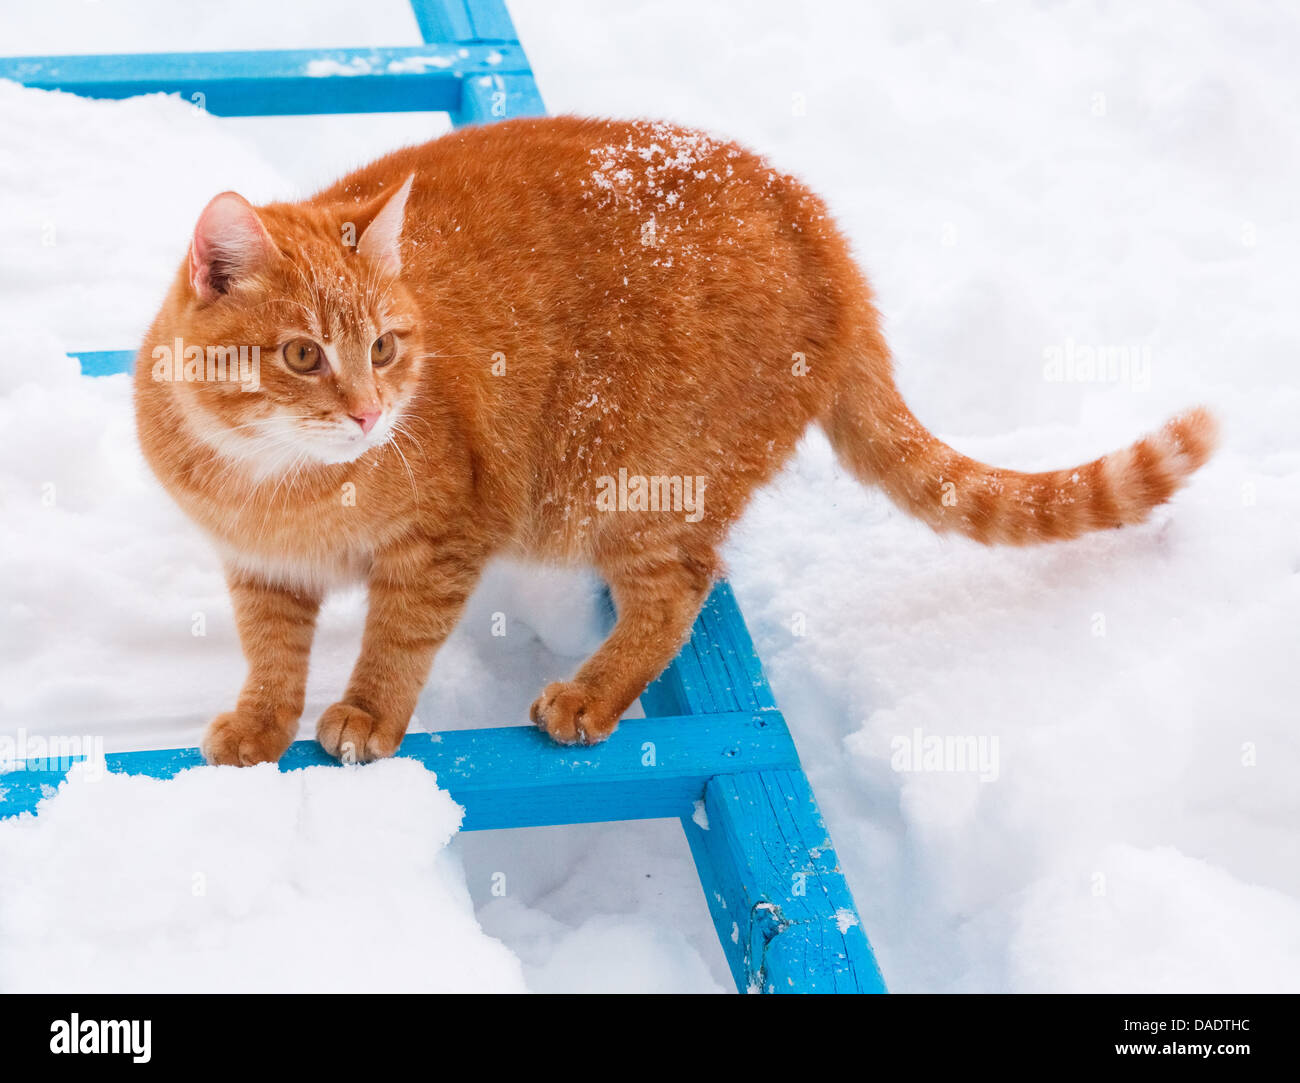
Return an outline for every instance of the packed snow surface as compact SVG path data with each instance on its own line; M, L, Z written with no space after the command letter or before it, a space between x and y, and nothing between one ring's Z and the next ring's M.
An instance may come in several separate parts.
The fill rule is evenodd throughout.
M1300 318L1297 314L1300 14L1271 4L780 3L517 1L511 6L551 110L684 121L754 147L825 195L874 282L905 395L921 419L965 453L1021 470L1065 466L1122 446L1190 403L1209 403L1224 423L1222 452L1146 525L1040 550L994 550L933 536L841 472L819 433L752 507L727 548L731 578L812 781L887 980L894 990L1300 990L1300 821L1297 636L1300 625ZM67 350L134 347L176 269L197 212L215 192L234 187L255 201L299 197L381 152L444 130L445 119L422 116L221 121L173 97L94 103L0 84L0 494L4 560L0 565L0 732L101 733L111 748L194 744L206 719L231 705L243 671L216 556L147 475L134 440L126 379L83 380ZM731 987L678 827L669 822L457 836L446 798L407 764L344 772L196 771L174 782L74 782L33 821L0 829L0 983L7 987L141 987L168 982L157 953L204 929L190 949L216 988L321 982L399 988L470 969L499 988L720 990ZM569 672L600 634L601 611L592 580L502 567L489 576L437 663L417 713L420 728L517 723L542 682ZM5 13L0 40L8 53L417 44L415 24L402 0L369 5L363 22L340 2L185 9L156 0L108 5L58 0ZM354 592L327 607L316 648L304 736L344 683L359 641L362 598ZM349 952L357 925L328 919L333 897L369 898L370 878L391 885L404 915L381 972ZM126 879L111 858L134 835L157 851ZM300 970L290 976L254 950L221 959L215 945L274 945ZM328 961L304 951L311 929L330 930ZM517 964L472 927L466 884L483 928L517 954ZM108 908L81 923L96 889ZM207 870L208 895L192 896L193 875Z

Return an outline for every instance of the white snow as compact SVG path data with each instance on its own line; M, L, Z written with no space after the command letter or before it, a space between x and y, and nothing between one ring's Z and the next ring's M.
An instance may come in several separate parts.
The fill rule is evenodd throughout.
M1148 525L1042 550L988 550L931 535L839 470L823 437L812 433L784 477L758 498L727 549L732 581L792 729L886 978L894 990L1300 990L1300 887L1296 635L1300 620L1300 320L1295 306L1300 18L1265 3L1122 6L935 3L821 4L794 21L785 3L632 2L592 9L578 0L515 0L512 10L551 110L681 120L748 143L825 194L876 287L904 392L921 419L964 451L1006 467L1067 466L1124 445L1186 404L1208 402L1224 420L1224 450ZM216 558L146 474L134 444L126 380L80 380L66 349L133 347L179 261L192 220L212 193L234 187L254 200L295 197L387 149L433 134L428 117L220 121L174 99L91 102L0 86L0 426L0 537L0 732L104 733L109 748L193 744L205 719L229 706L243 672ZM459 835L451 842L484 929L517 953L530 989L730 989L730 982L678 825L662 822ZM417 713L423 729L518 722L541 684L571 670L605 620L590 580L496 570L440 656ZM61 0L3 16L6 52L419 44L408 8L393 0L359 23L342 5L237 5L219 18L183 18L159 0L107 6ZM432 791L407 780L370 833L348 836L410 900L428 891L452 922L464 918ZM304 736L346 679L359 640L360 595L329 605L317 644ZM996 748L996 779L976 771L894 770L895 743L918 734ZM213 828L210 792L232 774L199 772L169 786L202 839L242 845L240 833ZM305 806L308 782L264 773L239 782L269 811ZM75 920L61 880L42 864L21 866L25 906L43 897L62 921ZM91 833L88 785L49 830L48 846L72 854ZM312 791L321 817L343 815L375 768ZM192 860L173 847L140 899L150 914ZM109 814L148 828L138 807L156 798L125 786ZM59 952L59 976L92 984L110 973ZM286 828L278 837L314 868L324 851ZM404 804L421 836L381 843ZM270 844L252 862L268 885L283 884ZM1130 364L1110 369L1080 363L1080 344ZM0 834L0 884L8 873L21 834ZM318 877L300 905L323 907L334 886ZM212 924L215 936L234 936L234 913ZM413 848L435 864L413 872Z
M168 782L107 773L97 778L74 766L69 781L33 815L0 821L0 868L6 876L0 899L0 988L7 992L299 991L526 992L520 962L509 950L480 931L457 859L444 848L461 821L461 810L416 761L395 758L371 770L317 768L281 773L269 764L243 771L196 767Z
M386 69L389 73L422 73L429 68L442 69L452 67L455 62L451 57L436 55L409 57L399 60L390 61ZM497 56L497 60L491 62L500 63L501 57L497 54L492 54Z
M310 60L306 67L306 75L314 78L334 76L347 76L370 75L374 66L366 59L362 57L354 57L346 63L328 58ZM399 62L394 61L389 64L389 71Z

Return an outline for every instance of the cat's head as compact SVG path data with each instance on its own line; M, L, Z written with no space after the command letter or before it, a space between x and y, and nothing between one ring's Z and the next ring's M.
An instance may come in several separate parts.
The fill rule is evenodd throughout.
M260 477L271 477L307 463L348 463L392 438L414 391L422 354L415 301L400 280L402 229L412 178L396 192L346 210L302 204L271 205L258 210L233 191L216 196L201 213L191 241L187 273L176 285L182 295L171 310L177 317L155 327L153 377L172 380L186 425L201 441Z

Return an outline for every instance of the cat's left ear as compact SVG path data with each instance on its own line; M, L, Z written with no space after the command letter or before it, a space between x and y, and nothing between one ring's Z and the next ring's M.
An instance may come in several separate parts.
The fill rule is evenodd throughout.
M389 198L364 230L357 244L358 253L381 264L388 273L398 275L401 269L401 239L406 205L414 178L413 173L396 192Z

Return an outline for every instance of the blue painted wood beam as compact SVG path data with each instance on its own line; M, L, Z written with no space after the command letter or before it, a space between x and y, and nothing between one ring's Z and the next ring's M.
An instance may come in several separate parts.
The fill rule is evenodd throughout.
M133 372L135 354L135 350L113 350L111 351L78 351L68 354L80 361L82 375L99 377Z
M422 38L427 42L452 41L460 42L477 41L518 41L518 36L505 5L499 0L411 0L411 4Z
M708 783L702 807L681 818L709 910L738 990L769 992L885 992L884 984L811 788L800 766L718 775ZM718 711L750 711L762 716L775 713L773 696L730 584L722 581L714 586L681 653L640 698L647 716L691 715L701 720Z
M545 115L545 107L532 74L494 73L468 77L463 82L460 103L451 112L452 124L458 128L468 125L483 124L516 117Z
M407 734L397 755L418 760L435 773L439 782L466 810L464 830L690 816L712 778L733 773L798 768L797 752L779 712L735 712L703 718L683 717L625 720L609 740L593 747L560 747L533 726L459 730ZM69 764L25 761L20 769L0 773L0 818L34 811L38 802L64 779ZM204 762L197 747L108 754L105 758L108 771L166 779ZM282 771L336 763L312 740L294 743L278 764Z
M461 101L449 112L454 127L487 123L519 116L542 116L546 110L528 61L525 57L519 70L511 71L504 70L468 77L463 81ZM422 37L428 43L447 42L467 43L489 41L507 41L515 43L522 57L522 46L518 46L517 33L504 3L499 0L412 0L412 6Z
M481 40L518 40L518 34L510 17L505 0L440 0L450 4L461 3L468 11L476 33Z
M445 111L455 114L461 109L463 82L477 78L501 79L509 92L512 80L532 80L526 57L516 41L459 43L435 42L418 46L389 48L55 56L51 57L0 57L0 76L34 88L63 91L91 98L120 99L148 93L175 93L218 116L295 115L374 112ZM511 104L532 109L540 107L517 87L506 98L508 117Z
M477 36L473 21L466 4L461 0L409 0L422 38L426 42L465 42L477 40ZM514 35L510 34L506 40L513 40Z
M799 769L716 776L707 786L702 813L682 820L701 879L709 911L739 990L767 993L822 992L884 993L886 988L807 779Z

